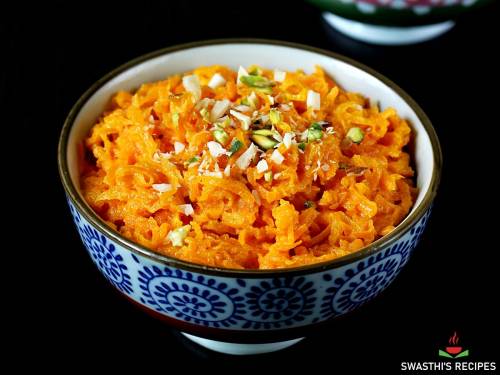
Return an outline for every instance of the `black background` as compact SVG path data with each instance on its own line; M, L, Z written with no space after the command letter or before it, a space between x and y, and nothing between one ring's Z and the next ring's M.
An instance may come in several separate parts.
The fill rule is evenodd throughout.
M438 361L437 351L456 330L471 353L470 360L495 360L498 352L498 309L492 305L498 301L498 264L493 261L498 249L497 184L491 179L498 174L498 73L499 61L495 54L498 50L499 18L498 5L460 19L453 31L433 41L407 47L380 47L353 41L328 28L323 22L317 9L302 2L252 2L154 2L102 4L46 5L3 13L1 25L7 52L3 60L2 78L3 126L15 132L17 140L29 138L26 149L16 154L14 166L21 175L17 180L22 187L28 185L30 209L26 208L16 220L30 219L35 205L35 224L18 236L20 254L34 255L31 262L38 272L27 278L30 285L15 295L28 306L16 305L16 315L29 317L17 325L17 337L24 345L18 349L36 358L35 365L55 369L68 360L79 369L99 367L117 370L132 365L169 372L173 363L182 364L182 371L189 371L201 363L219 370L229 370L288 371L307 365L311 371L333 373L373 372L398 373L401 361ZM442 145L445 162L441 185L431 221L420 245L396 281L374 301L289 349L273 354L250 357L230 357L209 352L179 337L176 332L138 311L114 292L90 261L73 227L57 175L56 152L58 135L66 114L83 91L104 74L130 59L153 50L185 42L228 37L258 37L297 42L341 53L371 66L397 83L420 104L435 126ZM30 359L17 363L21 367L30 364ZM19 193L15 191L7 200L15 200Z

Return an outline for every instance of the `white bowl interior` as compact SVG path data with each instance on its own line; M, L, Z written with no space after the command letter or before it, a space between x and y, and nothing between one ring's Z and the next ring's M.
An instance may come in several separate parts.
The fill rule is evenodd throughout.
M358 68L331 57L313 52L285 46L258 44L234 43L196 47L166 54L144 62L129 69L116 76L97 90L83 106L77 115L69 136L67 153L70 176L77 189L79 188L79 176L77 162L77 144L81 142L104 109L112 95L119 90L135 90L143 83L160 80L171 75L191 70L202 65L226 65L236 70L240 65L247 66L253 64L272 69L291 70L301 69L311 74L315 65L319 65L346 90L360 93L379 103L381 109L393 106L401 117L409 121L415 134L415 163L417 171L416 183L419 191L413 210L419 205L430 186L432 173L435 168L431 141L416 113L394 90L375 77Z

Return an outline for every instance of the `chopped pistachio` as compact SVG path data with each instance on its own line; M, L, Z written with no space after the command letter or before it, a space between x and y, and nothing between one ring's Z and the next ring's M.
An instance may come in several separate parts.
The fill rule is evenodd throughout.
M307 140L308 142L312 142L321 139L323 136L323 129L322 125L318 122L313 122L315 123L312 123L307 131Z
M197 156L195 156L187 160L187 164L189 165L197 162L201 159Z
M306 148L306 143L304 142L302 142L298 144L298 148L302 150L303 152Z
M257 92L258 91L269 95L273 93L272 88L273 87L266 87L262 88L256 88Z
M219 143L224 144L226 143L228 139L228 135L224 130L220 129L216 129L213 133L214 137Z
M240 79L241 82L250 87L253 87L259 90L268 94L272 93L272 86L274 86L274 83L266 78L261 76L248 75L246 76L241 76Z
M257 108L258 103L258 99L255 93L255 92L252 91L252 92L249 96L242 99L241 104L248 106L254 109Z
M269 129L257 129L259 130L255 130L251 133L253 134L267 136L273 136L275 133L276 132Z
M210 122L210 115L209 111L205 108L203 108L200 110L200 114L203 120L207 122Z
M263 135L255 134L253 134L251 138L258 145L263 149L266 150L273 148L274 146L278 144L279 143Z
M319 130L323 130L322 124L319 122L315 122L310 125L310 129Z
M257 108L259 101L259 100L256 94L252 91L250 95L248 97L249 102L250 100L251 105L253 108Z
M264 173L264 180L267 182L269 182L273 180L273 172L271 171L269 171Z
M304 206L305 208L309 208L314 207L314 202L313 202L309 200L308 200L304 202Z
M221 128L225 128L231 124L231 120L228 116L224 116L224 117L219 119L214 125L217 127Z
M173 113L172 116L172 121L173 125L178 126L179 116L179 114L177 113Z
M358 127L354 127L348 130L346 137L348 138L353 142L357 144L361 143L364 138L364 132Z
M315 129L310 128L307 135L307 140L308 142L312 142L320 139L323 137L323 133L321 130Z
M324 127L332 125L331 124L331 122L325 120L321 120L321 121L314 122L317 124L324 128Z
M275 109L271 109L269 113L269 117L271 122L273 125L277 125L280 123L281 119L281 115L279 111Z
M257 76L261 75L262 71L257 67L253 67L248 71L249 75L256 76Z
M229 151L231 155L232 155L238 151L239 150L240 150L243 145L243 143L239 140L235 138L231 143Z
M247 70L244 67L240 66L239 65L238 73L237 77L236 82L238 85L241 81L241 77L243 76L247 76L248 74Z

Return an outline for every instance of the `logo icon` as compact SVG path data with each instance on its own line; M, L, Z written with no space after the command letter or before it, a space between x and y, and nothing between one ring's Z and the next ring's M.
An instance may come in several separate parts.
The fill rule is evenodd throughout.
M459 337L455 331L453 335L454 336L451 336L448 342L450 346L446 346L444 350L439 349L438 353L440 357L452 358L454 359L461 358L469 356L469 350L463 350L463 346L458 346L459 341Z

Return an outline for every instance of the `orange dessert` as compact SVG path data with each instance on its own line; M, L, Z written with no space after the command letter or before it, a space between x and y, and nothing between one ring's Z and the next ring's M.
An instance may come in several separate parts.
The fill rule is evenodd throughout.
M255 66L235 72L223 66L210 66L143 85L134 93L118 92L86 138L81 163L81 184L84 197L99 216L125 237L161 254L199 264L227 268L252 269L270 269L301 266L333 259L355 252L390 232L405 218L413 204L415 193L409 154L403 150L410 140L411 128L391 107L383 111L359 94L344 91L318 67L314 73L274 71Z

